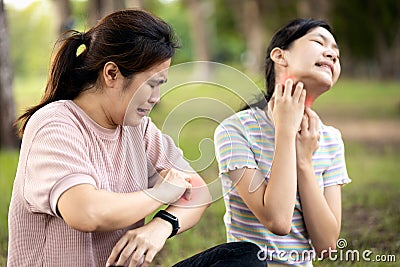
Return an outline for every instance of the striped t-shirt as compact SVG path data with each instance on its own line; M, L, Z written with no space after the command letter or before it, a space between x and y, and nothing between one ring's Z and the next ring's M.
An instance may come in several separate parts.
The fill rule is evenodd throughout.
M96 123L72 101L58 101L47 105L39 110L30 118L23 137L18 166L11 199L9 214L9 233L8 266L43 266L54 267L75 266L96 267L105 265L113 247L126 231L144 225L144 219L124 229L107 232L81 232L71 228L57 215L56 208L57 202L61 194L73 186L80 184L92 184L98 189L121 193L133 192L154 186L158 171L172 167L183 170L191 170L189 165L183 158L181 150L177 148L171 138L161 133L148 117L144 117L137 127L119 126L115 129L106 129Z
M303 218L299 195L297 194L290 234L283 236L275 235L259 222L257 218L247 206L232 183L228 174L229 171L244 168L252 168L260 170L268 183L270 170L274 153L274 146L275 132L273 123L268 117L264 111L258 108L253 108L239 112L223 121L216 129L214 138L215 142L216 156L218 161L220 177L222 182L226 212L224 218L228 242L239 241L250 241L259 245L266 254L261 253L260 256L266 259L269 265L286 265L301 266L309 264L312 258L312 248ZM320 121L320 133L319 148L313 155L313 164L316 178L322 191L324 187L349 183L351 181L348 176L344 156L344 147L340 132L336 128L325 126Z

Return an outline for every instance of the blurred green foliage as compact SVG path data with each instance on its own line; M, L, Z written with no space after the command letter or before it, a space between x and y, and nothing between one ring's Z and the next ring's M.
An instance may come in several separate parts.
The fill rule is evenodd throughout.
M400 1L394 0L375 1L371 0L335 0L330 2L330 11L327 19L332 25L341 50L344 74L353 75L360 73L371 73L377 77L400 77L400 71L391 65L398 60L395 51L399 42L398 37L400 26ZM28 76L45 75L49 66L52 47L57 38L54 20L55 12L48 11L54 9L52 1L48 0L36 1L27 8L21 10L13 9L11 5L6 7L9 21L9 30L11 37L11 54L16 75ZM246 50L245 40L238 21L232 11L232 5L237 5L241 1L219 0L209 1L210 8L206 23L211 32L210 38L206 41L210 42L212 60L241 68L241 61ZM187 8L182 0L169 1L161 0L147 0L143 2L145 8L163 19L172 25L181 44L182 48L178 50L173 60L173 64L189 61L194 59L191 33L195 34L189 26ZM265 44L269 40L274 32L282 25L288 21L299 16L298 1L290 0L280 1L260 1L263 27L265 31ZM74 29L81 31L87 30L88 5L87 1L70 0L72 7L74 23ZM380 76L379 72L387 72ZM357 70L361 68L364 72Z
M42 8L39 7L44 3L34 3L25 9L19 10L8 9L7 12L9 23L9 27L11 51L11 55L16 76L33 76L42 75L47 72L50 61L50 54L54 39L54 31L51 23L48 22L52 20L51 13Z

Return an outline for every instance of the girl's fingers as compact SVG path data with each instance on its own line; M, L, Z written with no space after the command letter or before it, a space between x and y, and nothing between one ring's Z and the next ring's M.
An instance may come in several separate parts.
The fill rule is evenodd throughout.
M275 110L274 109L275 94L273 94L273 95L268 103L268 105L271 111Z
M300 132L304 132L303 133L308 130L309 126L309 120L307 114L304 114L301 122L300 128Z
M299 101L304 89L304 84L302 82L298 82L295 87L293 92L293 96L294 100L296 100L298 103Z
M293 81L292 79L287 79L285 83L285 87L283 91L283 96L288 97L290 97L292 95Z
M305 105L306 94L306 90L304 89L302 89L299 99L299 103L302 103L300 104Z
M277 84L275 87L275 89L274 96L275 94L274 100L276 100L276 98L280 98L283 94L283 86L281 84Z
M314 111L310 110L312 109L308 107L306 107L305 111L309 118L309 127L310 131L317 132L319 132L319 119L317 115Z

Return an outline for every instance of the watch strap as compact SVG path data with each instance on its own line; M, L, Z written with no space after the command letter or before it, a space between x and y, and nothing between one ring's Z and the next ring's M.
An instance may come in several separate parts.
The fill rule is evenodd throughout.
M153 218L158 217L172 224L172 231L169 237L167 238L170 238L175 235L176 235L179 229L180 229L179 222L178 218L165 210L160 210L155 214Z

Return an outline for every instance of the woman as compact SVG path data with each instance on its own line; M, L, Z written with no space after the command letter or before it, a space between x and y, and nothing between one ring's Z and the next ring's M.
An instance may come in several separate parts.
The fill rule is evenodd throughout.
M116 12L104 18L86 33L74 33L67 36L60 46L52 65L44 96L39 104L31 108L20 117L22 142L20 157L9 210L9 235L8 266L109 266L113 265L148 266L169 237L187 230L197 223L211 200L206 184L190 167L170 137L162 134L146 115L160 99L160 85L166 82L168 68L176 47L171 27L159 19L146 12L137 10L125 10ZM166 210L161 210L145 225L143 219L167 204ZM191 261L200 260L211 266L202 256L197 255ZM230 250L243 246L238 243L234 246L222 246ZM222 253L215 261L228 257L228 253ZM205 253L205 258L212 258L209 253ZM254 247L252 257L257 259ZM212 251L221 251L218 247Z
M268 265L312 266L312 259L316 257L325 257L329 254L322 252L334 249L340 232L341 218L341 185L351 182L345 167L343 142L339 131L323 124L311 107L316 98L331 88L336 82L340 73L339 50L329 25L323 21L308 19L296 19L283 27L274 35L267 50L265 75L267 90L263 100L223 121L216 130L215 135L216 152L224 191L224 198L227 210L224 220L226 225L228 241L249 241L258 244L264 251L258 255L267 261Z

